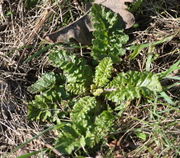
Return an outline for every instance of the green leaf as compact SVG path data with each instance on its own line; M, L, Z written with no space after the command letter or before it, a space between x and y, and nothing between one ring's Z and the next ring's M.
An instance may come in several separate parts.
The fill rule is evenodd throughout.
M141 128L137 128L136 130L135 128L135 132L136 136L144 141L146 141L147 140L148 134L144 133L144 130L143 132Z
M104 138L113 128L112 129L113 123L115 118L111 110L106 110L101 113L100 112L101 106L99 102L97 101L95 97L92 97L89 96L81 98L75 104L71 113L70 116L72 123L64 126L61 130L62 131L60 136L57 141L58 149L59 147L60 151L70 153L77 148L85 147L86 146L91 147L91 148L102 140L104 140Z
M84 58L78 57L74 55L72 55L68 52L64 50L53 50L52 53L49 54L49 58L56 67L60 67L64 72L65 75L67 79L67 82L80 82L87 81L91 80L93 76L92 69L88 64L87 66L86 60Z
M96 118L95 123L95 127L93 132L95 137L95 142L98 143L103 139L105 139L105 138L111 131L112 133L114 129L113 128L115 119L115 115L114 117L112 110L105 110L97 117Z
M101 60L105 57L111 57L113 61L114 62L118 62L121 60L120 57L121 56L125 54L124 44L126 44L129 39L129 37L123 32L124 30L123 21L119 15L104 7L96 4L94 4L92 8L92 14L94 25L95 31L93 32L94 38L92 42L93 44L93 51L91 54L95 60Z
M178 61L174 64L167 70L159 74L159 75L161 79L167 77L169 76L167 75L171 75L169 74L176 70L180 70L180 60Z
M148 136L144 133L139 132L135 134L138 135L136 136L144 141L146 141L147 137Z
M54 122L59 122L60 116L64 114L63 111L62 113L58 107L58 103L59 105L63 97L64 98L68 98L68 94L65 94L65 88L62 86L58 86L60 87L56 87L56 89L53 89L47 92L43 93L39 95L36 95L34 100L30 102L29 101L28 110L28 115L29 119L34 120L41 120L43 121L50 120Z
M88 87L89 86L84 83L72 83L74 82L70 83L66 85L66 89L67 91L77 95L86 94L86 93L88 90L87 86Z
M110 57L107 57L103 59L96 68L95 76L94 81L95 85L98 87L104 87L109 81L109 77L110 79L113 68L113 65L112 61Z
M176 103L174 102L172 97L168 95L164 92L161 92L160 95L160 97L164 98L164 99L168 104L172 105L176 105Z
M131 61L132 60L135 59L140 53L144 48L153 47L157 45L161 44L165 42L167 42L173 39L171 38L174 38L174 35L170 36L169 36L161 40L148 43L141 44L135 45L130 46L128 49L132 51L132 52L129 57Z
M88 125L92 124L94 120L93 121L95 114L98 112L94 109L98 109L100 108L100 104L96 101L95 97L94 97L87 96L82 98L77 102L76 102L74 106L70 116L71 120L77 124L81 125L83 127L88 127Z
M124 101L130 101L136 98L139 98L143 96L148 98L152 96L154 93L163 91L157 75L150 72L144 72L130 71L126 73L121 73L110 82L105 88L107 92L105 95L105 96L107 99L119 104L123 102Z
M74 127L70 125L72 124L66 124L65 126L61 128L61 133L59 137L56 141L55 147L61 152L67 154L71 154L74 149L77 148L81 147L81 146L79 138L81 137L74 128Z
M28 91L30 91L32 93L37 93L45 91L51 88L55 85L56 81L56 78L54 72L52 72L44 74L41 78L32 85L29 87L28 86Z
M33 155L37 155L39 153L43 151L41 150L37 151L35 151L30 153L19 156L16 158L29 158L33 156Z
M55 66L59 67L62 69L67 81L67 85L66 87L68 91L74 94L78 95L86 92L89 88L92 81L93 76L93 72L91 67L88 65L87 64L85 59L76 57L77 56L72 55L68 52L63 50L54 50L49 56L49 58Z
M88 96L86 97L80 98L75 104L71 113L70 116L72 122L67 124L67 122L63 128L61 128L61 133L58 139L57 140L56 145L61 152L68 153L70 154L72 151L78 148L83 148L87 146L88 147L92 148L101 141L106 140L105 138L108 134L109 132L113 131L113 125L115 118L112 112L112 110L105 110L101 112L101 106L94 96L92 97Z

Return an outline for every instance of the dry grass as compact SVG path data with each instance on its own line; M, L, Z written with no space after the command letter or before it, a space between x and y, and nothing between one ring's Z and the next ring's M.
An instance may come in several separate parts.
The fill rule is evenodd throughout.
M27 101L33 97L27 91L27 87L35 81L40 74L50 69L46 59L46 55L42 56L27 63L22 62L44 46L42 40L45 35L56 30L62 26L73 21L83 13L83 5L79 5L75 0L70 1L61 1L52 3L50 0L44 1L39 5L29 10L25 6L24 0L0 0L0 111L0 155L7 153L19 145L37 134L44 129L44 125L27 120ZM120 120L120 127L117 136L118 143L114 148L112 153L101 151L103 155L109 155L109 157L115 154L122 157L136 157L149 158L154 157L173 158L177 156L178 148L180 140L180 126L178 122L180 117L178 107L171 107L158 102L140 106L133 106L128 109ZM134 40L134 44L143 43L147 43L158 40L177 33L175 37L169 42L157 46L154 50L159 57L152 63L152 71L157 72L161 72L167 69L174 63L180 59L180 5L178 0L163 0L155 1L151 0L144 4L144 5L137 18L140 24L140 28L133 32ZM12 158L25 153L42 149L47 142L43 136L37 140L33 141L27 146L14 153ZM145 62L147 59L146 50L143 50L135 62L131 64L141 70L145 69ZM135 137L138 130L142 131L143 133L147 134L147 140L144 141ZM168 91L176 99L179 93L179 87L174 91ZM147 23L143 24L143 18L147 19ZM53 137L53 133L52 135L48 137ZM138 102L134 104L138 105Z
M4 0L0 5L0 100L0 143L0 155L6 154L27 140L32 138L44 129L45 125L41 125L37 122L30 122L27 119L27 101L31 99L32 96L26 90L28 86L34 82L41 73L46 70L46 57L42 58L42 60L34 61L31 63L23 64L23 61L41 48L40 42L45 35L61 27L65 24L74 21L76 17L83 13L83 8L77 8L78 6L70 2L59 1L52 4L51 1L45 1L33 8L29 10L25 7L25 1L11 0L8 1ZM33 141L25 147L13 153L12 157L19 156L28 152L36 151L42 149L43 147L50 148L50 146L47 141L40 137L39 139ZM64 21L64 16L70 17ZM50 140L53 134L48 136Z

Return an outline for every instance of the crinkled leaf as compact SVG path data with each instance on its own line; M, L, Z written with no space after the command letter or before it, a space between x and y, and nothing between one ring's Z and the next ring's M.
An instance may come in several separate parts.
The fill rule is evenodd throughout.
M67 86L67 90L75 94L80 94L86 91L92 82L93 74L91 67L88 64L87 66L86 60L82 58L78 58L77 56L73 55L72 56L69 52L62 50L55 50L49 55L49 59L51 60L54 65L59 67L62 69L65 76L68 84Z
M45 91L52 88L55 84L56 82L56 78L54 72L49 72L51 73L47 73L45 74L38 80L32 85L29 87L28 86L28 91L30 91L32 93L37 93Z
M133 13L132 15L127 9L127 7L125 3L128 2L132 2L135 0L95 0L96 5L97 4L100 4L110 9L114 12L119 14L122 18L126 25L126 28L129 28L133 25L135 20L134 19Z
M58 86L60 87L56 87L56 89L53 89L47 92L45 92L39 95L36 95L34 100L30 102L29 101L28 110L28 115L29 119L34 120L42 120L40 121L50 120L54 122L57 121L59 121L61 115L64 115L64 112L61 112L59 108L58 108L60 103L62 99L66 99L68 98L68 94L65 91L65 90L64 86Z
M61 129L60 135L56 142L56 145L61 152L66 153L72 153L72 151L78 148L84 147L88 147L92 148L101 141L106 140L105 138L108 134L108 133L113 131L113 123L115 119L115 118L111 110L104 110L104 111L100 113L99 109L101 109L99 104L97 100L93 97L88 96L80 99L75 104L71 113L70 116L72 122L70 123L66 123L64 127L62 128Z
M77 102L75 104L72 111L71 116L70 116L72 121L76 123L82 125L80 126L86 127L91 124L92 124L94 116L97 111L94 109L100 108L100 106L98 102L96 101L95 97L91 97L87 96L82 98Z
M76 95L87 94L85 93L89 90L88 89L87 87L88 87L84 82L82 83L78 83L74 82L76 83L73 82L72 83L68 83L66 86L66 89L67 91Z
M123 25L121 18L115 13L110 10L109 10L102 6L95 4L92 8L92 14L94 23L94 27L95 31L93 32L94 38L92 42L93 44L93 51L91 54L94 58L96 60L100 60L104 58L105 57L111 57L113 61L113 62L117 62L121 60L120 57L121 56L125 54L124 44L126 44L129 38L128 37L124 32Z
M105 89L106 89L107 93L105 95L107 99L119 104L120 103L126 100L130 101L136 98L139 98L143 96L148 98L149 97L153 95L153 93L159 92L162 91L162 88L157 75L150 72L144 72L130 71L126 73L121 73L110 82Z
M66 154L70 154L75 148L77 148L81 147L80 138L81 136L77 131L72 124L66 124L60 129L61 131L59 138L57 138L56 143L56 148L61 152Z
M112 64L113 65L112 61L110 57L107 57L103 59L96 68L95 76L94 81L95 85L98 87L102 87L106 85L109 81L110 76L111 78L111 75L113 68Z
M111 110L104 110L100 115L96 117L95 122L94 128L90 135L87 135L87 139L91 140L90 142L89 140L89 145L92 147L96 144L100 142L101 140L105 140L105 137L111 132L113 132L113 127L115 119L115 117L112 112Z

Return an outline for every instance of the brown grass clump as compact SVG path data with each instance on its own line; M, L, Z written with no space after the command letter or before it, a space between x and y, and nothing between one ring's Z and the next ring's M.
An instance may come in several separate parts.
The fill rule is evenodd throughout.
M0 155L6 154L19 145L23 143L28 139L30 139L35 135L41 130L41 127L36 123L29 123L26 116L27 107L25 102L27 99L28 95L25 89L26 86L24 85L25 81L22 79L24 74L21 74L22 76L15 75L14 74L13 78L11 73L4 72L1 76L0 85L0 118ZM42 141L43 140L39 139L36 141L31 142L28 146L17 151L13 153L13 157L19 156L28 152L31 151L37 150L42 148L42 144L38 143L38 141Z
M11 0L1 0L0 3L0 143L0 156L8 153L23 143L32 138L45 128L43 124L42 126L37 122L30 122L27 118L27 101L31 99L32 95L27 92L27 87L33 83L37 78L38 75L47 69L45 66L46 60L45 58L40 61L34 61L31 63L23 63L23 61L41 48L40 42L45 35L61 27L66 23L73 21L83 13L83 8L78 6L75 2L67 1L60 1L52 3L49 0L40 2L36 7L28 8L27 9L25 1ZM51 148L51 145L40 136L39 138L33 141L25 147L20 149L12 154L11 157L16 157L26 153L36 151L41 149L44 147ZM64 21L64 16L69 17L68 21ZM58 152L54 151L58 157ZM48 137L50 138L54 136L53 135Z

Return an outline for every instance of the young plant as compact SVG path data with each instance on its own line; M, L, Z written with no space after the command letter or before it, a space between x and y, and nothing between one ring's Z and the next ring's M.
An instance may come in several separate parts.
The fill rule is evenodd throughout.
M153 99L156 94L162 91L162 87L159 80L159 76L151 72L145 72L131 71L115 74L113 64L122 59L119 57L125 54L124 44L128 41L128 36L123 31L119 17L110 11L98 5L94 5L92 11L95 21L94 26L96 30L94 34L93 46L91 55L95 60L99 62L95 68L84 58L74 54L69 51L56 48L52 49L49 55L49 59L54 67L61 69L63 73L56 73L52 72L44 74L40 79L29 88L29 91L36 94L35 99L29 103L29 109L28 114L29 118L36 120L47 121L60 125L58 130L60 135L56 138L54 145L55 148L66 154L70 154L74 151L80 149L86 153L95 148L99 144L107 143L107 136L112 133L113 133L116 128L116 118L119 117L117 111L114 109L122 109L123 106L129 104L134 100L140 98L144 98Z
M69 52L61 50L56 50L49 55L49 58L54 66L61 68L64 73L60 75L52 73L46 74L28 89L32 92L40 92L40 95L36 96L34 101L29 104L29 117L37 120L41 119L43 121L48 120L63 125L59 130L60 132L59 136L56 141L55 145L61 152L70 154L73 150L81 148L83 149L88 148L92 148L101 142L106 141L105 137L110 133L113 132L114 123L116 118L113 110L111 106L112 103L108 104L108 101L113 102L117 107L128 101L129 102L137 98L144 97L153 97L154 93L162 91L162 88L157 75L150 72L143 72L131 71L124 73L120 73L113 77L112 78L113 68L113 60L109 57L103 58L93 72L93 67L88 65L85 59L70 54ZM63 77L65 81L61 81ZM69 118L66 120L63 118Z

